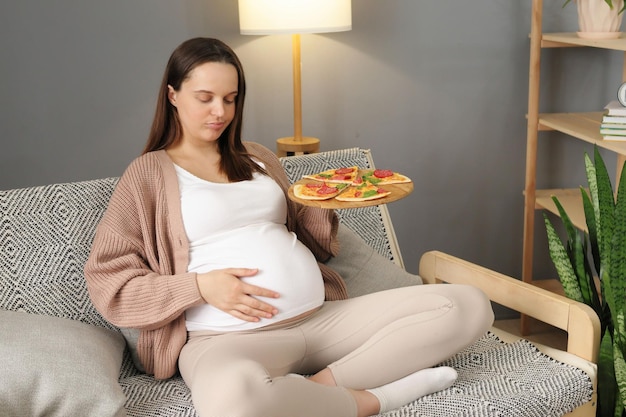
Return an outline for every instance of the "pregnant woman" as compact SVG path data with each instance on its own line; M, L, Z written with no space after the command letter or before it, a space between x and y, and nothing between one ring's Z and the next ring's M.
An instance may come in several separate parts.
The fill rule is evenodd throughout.
M144 153L133 161L121 177L95 235L92 250L84 270L91 299L104 317L116 326L140 329L137 351L146 372L164 380L179 372L191 391L195 408L202 417L339 417L375 415L401 406L419 397L448 387L457 379L454 369L434 366L480 338L493 322L493 313L486 295L472 287L453 285L430 285L399 288L347 300L345 283L337 273L322 263L338 253L337 218L332 210L300 206L287 198L289 183L277 157L262 145L241 141L245 83L242 65L233 51L220 40L196 37L183 43L171 54L160 88L155 116Z

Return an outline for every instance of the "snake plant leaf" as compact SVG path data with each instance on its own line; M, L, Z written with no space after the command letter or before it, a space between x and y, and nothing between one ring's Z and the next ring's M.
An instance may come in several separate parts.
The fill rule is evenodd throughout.
M619 329L623 329L625 324L625 317L624 312L620 312L613 315L613 321L615 329L613 336L613 342L614 352L616 348L621 352L622 356L626 353L626 334L616 330Z
M600 255L598 243L598 217L588 192L582 187L580 187L581 194L588 233L592 257L594 264L595 271L600 271Z
M619 336L616 334L617 337L613 337L613 351L614 369L615 377L618 388L618 393L620 400L620 406L616 406L616 416L621 416L626 408L626 361L624 355L624 335ZM624 321L623 313L618 321Z
M601 320L601 336L604 336L606 329L612 336L613 332L613 328L611 312L606 302L603 302L602 315L600 316Z
M596 177L596 169L588 154L585 152L584 158L586 175L588 183L593 209L593 217L585 217L588 223L592 218L596 225L596 229L599 225L600 217L599 203L598 198L598 189ZM597 230L597 233L600 233L600 230Z
M566 229L567 235L570 242L574 241L578 233L576 228L571 221L564 208L556 196L551 196L552 199L559 213L561 219Z
M587 265L588 260L586 255L587 253L586 239L582 239L579 232L574 225L559 200L554 196L551 197L558 210L562 221L567 231L568 238L567 242L566 251L570 260L571 267L573 268L575 276L578 282L578 286L582 297L582 302L588 305L593 305L593 300L589 282L590 282L589 276L587 272L589 269Z
M593 284L591 270L588 264L586 239L577 233L573 241L568 243L570 261L574 269L582 295L584 303L591 306L594 304L593 295L591 288Z
M582 186L580 188L581 194L591 249L591 255L595 271L599 276L602 264L601 255L601 242L600 215L596 169L588 154L585 152L584 157L585 167L589 190L587 193ZM605 302L601 301L603 305L599 310L594 305L594 309L598 313L599 317L604 318L608 317L610 322L610 312ZM601 319L601 330L603 336L607 327ZM601 300L604 300L604 289L600 284ZM595 291L595 281L592 287Z
M545 213L543 213L545 223L548 237L549 250L550 256L554 264L567 297L576 301L583 302L583 298L577 278L566 250L554 227Z
M593 263L595 269L593 271L589 268L586 274L587 277L590 281L590 288L592 296L592 306L600 318L602 316L602 303L594 279L593 281L594 271L600 271L600 260L599 249L597 239L597 223L594 208L588 193L583 187L580 187L581 194L588 232L588 239L590 243Z
M617 202L615 206L614 226L609 270L611 293L610 297L614 297L614 300L608 299L609 305L614 317L619 317L621 321L613 323L615 332L619 334L626 342L626 326L623 320L626 309L626 173L623 169L618 187L617 196Z
M615 201L613 190L608 172L597 146L594 146L595 175L597 186L597 198L599 214L599 218L598 236L601 260L603 265L607 258L611 250L612 242L610 238L613 234L614 221Z
M598 386L603 388L598 390L598 401L597 416L606 416L615 415L614 410L620 407L616 407L616 402L620 403L619 391L615 377L615 370L613 354L613 343L612 336L607 332L602 337L599 351L598 362Z

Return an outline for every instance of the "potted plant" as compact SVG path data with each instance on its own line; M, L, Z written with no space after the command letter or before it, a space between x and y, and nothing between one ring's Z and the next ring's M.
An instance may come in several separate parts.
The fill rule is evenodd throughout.
M618 38L621 34L620 29L625 8L624 0L577 0L578 15L579 27L578 36L582 38L599 39L605 39ZM572 0L566 0L564 6L568 4Z
M547 230L550 256L555 266L566 295L570 298L587 304L595 310L601 320L601 343L598 361L598 416L626 416L626 267L626 166L621 172L618 188L615 195L606 167L596 145L594 151L594 163L585 152L585 162L589 191L581 188L587 231L577 230L557 198L553 196L567 234L567 241L565 246L545 212L544 217Z

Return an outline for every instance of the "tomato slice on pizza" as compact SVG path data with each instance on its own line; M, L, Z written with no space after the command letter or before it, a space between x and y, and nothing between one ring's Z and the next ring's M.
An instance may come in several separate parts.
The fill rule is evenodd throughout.
M356 165L351 167L345 167L323 171L315 174L305 175L304 174L303 178L311 179L319 181L323 181L329 183L337 183L352 184L358 176L359 169Z
M359 185L354 185L350 187L342 193L336 197L336 200L341 201L366 201L370 200L384 198L392 193L369 182L364 182Z
M347 184L334 184L331 186L325 183L309 183L305 184L296 184L293 189L294 195L298 198L306 200L327 200L337 196L342 190L348 186Z
M402 183L406 183L411 182L411 179L404 175L397 172L391 170L381 169L376 169L374 170L366 171L359 177L355 180L354 184L360 184L365 181L377 185L384 185Z

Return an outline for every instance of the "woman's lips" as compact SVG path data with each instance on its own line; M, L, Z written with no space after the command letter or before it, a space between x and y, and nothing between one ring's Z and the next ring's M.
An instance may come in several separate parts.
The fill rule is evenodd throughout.
M211 122L206 124L210 129L218 130L222 129L225 125L225 123L223 122Z

